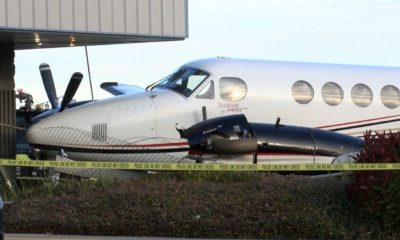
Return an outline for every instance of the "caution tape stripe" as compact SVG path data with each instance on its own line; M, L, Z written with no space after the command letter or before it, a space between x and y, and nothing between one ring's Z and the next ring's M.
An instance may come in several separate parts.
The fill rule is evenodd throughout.
M215 164L183 163L144 163L122 162L99 162L77 161L58 161L36 160L26 160L0 159L0 166L40 167L55 168L75 168L98 169L110 169L133 170L147 170L162 171L166 170L171 171L188 171L186 170L195 171L343 171L366 170L400 170L400 163L383 163L385 164L369 163L333 164L251 164Z

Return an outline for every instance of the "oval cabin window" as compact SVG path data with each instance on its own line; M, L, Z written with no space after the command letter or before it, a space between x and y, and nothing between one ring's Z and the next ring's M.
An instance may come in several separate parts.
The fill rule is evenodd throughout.
M363 84L357 84L352 88L351 93L351 97L353 101L357 106L362 107L366 107L370 105L373 99L373 95L372 91L367 85Z
M383 87L380 94L382 103L388 108L392 108L390 109L397 108L400 104L400 92L398 88L392 85L388 85L384 87Z
M247 93L247 86L245 82L242 79L230 77L224 77L220 79L219 83L220 95L223 100L232 101L238 101L244 99Z
M329 105L331 106L335 106L341 103L343 99L344 96L342 88L337 84L333 82L329 82L325 84L324 85L321 92L323 100Z
M311 85L307 82L303 80L298 80L300 81L297 81L293 84L291 92L292 92L292 95L295 101L301 104L305 104L310 103L314 96L314 91Z

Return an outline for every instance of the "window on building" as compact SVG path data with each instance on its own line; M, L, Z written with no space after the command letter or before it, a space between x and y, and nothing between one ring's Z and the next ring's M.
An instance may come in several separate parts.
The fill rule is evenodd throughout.
M232 101L238 101L244 99L247 93L247 86L245 82L241 79L232 77L224 77L220 79L219 84L220 95L223 100Z
M293 84L291 92L292 92L292 95L295 101L301 104L306 104L312 101L312 100L314 96L314 91L312 86L307 82L303 80L298 80L300 81L297 81Z
M353 101L357 106L362 107L366 107L370 105L373 99L373 95L372 91L367 85L363 84L357 84L352 88L351 93L351 97Z
M388 108L392 108L390 109L397 108L400 104L400 92L398 88L392 85L387 85L382 88L380 96L381 98L382 103Z
M329 105L331 106L335 106L341 103L343 99L344 95L342 88L337 84L333 82L329 82L325 84L324 85L321 92L323 100Z

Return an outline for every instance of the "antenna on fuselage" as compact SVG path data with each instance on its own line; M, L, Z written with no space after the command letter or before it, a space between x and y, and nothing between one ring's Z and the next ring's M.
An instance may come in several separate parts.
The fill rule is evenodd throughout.
M206 106L202 106L202 113L203 121L207 120L207 111Z
M93 90L92 86L91 73L90 69L89 60L87 48L87 46L85 43L85 49L86 57L87 65L89 80L90 84L91 96L93 102L94 100Z
M275 124L275 128L278 128L280 125L280 121L281 121L280 117L277 117Z

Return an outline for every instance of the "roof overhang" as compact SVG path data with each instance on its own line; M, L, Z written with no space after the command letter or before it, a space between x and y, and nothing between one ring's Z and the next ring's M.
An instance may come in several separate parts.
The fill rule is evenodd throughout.
M30 49L47 48L66 47L90 45L98 45L117 44L132 43L151 42L172 41L182 40L186 39L183 37L144 35L111 34L97 33L88 33L66 32L36 31L32 32L31 30L20 30L0 29L0 42L14 42L16 50Z
M26 49L92 45L148 42L182 40L188 37L188 0L132 0L128 1L122 0L81 0L77 1L65 0L38 1L30 0L18 1L14 0L0 0L0 42L11 42L15 44L15 49Z

